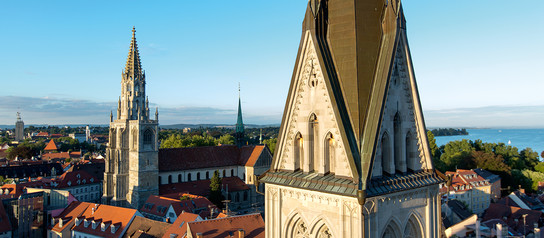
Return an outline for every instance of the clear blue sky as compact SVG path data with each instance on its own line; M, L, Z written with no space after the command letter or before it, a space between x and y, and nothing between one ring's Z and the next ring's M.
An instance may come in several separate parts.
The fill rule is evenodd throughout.
M144 1L5 1L0 9L0 74L2 84L0 88L0 124L13 124L19 107L26 124L108 123L109 111L115 108L120 91L121 72L124 67L129 47L132 26L136 26L136 33L143 65L147 78L147 94L152 104L159 107L161 124L190 123L235 123L239 81L242 89L242 100L245 122L255 124L280 123L301 34L301 24L307 0L261 1L219 1L161 1L159 5ZM543 126L544 84L544 51L541 43L544 38L544 1L469 0L441 1L404 0L403 5L407 20L409 40L422 103L428 126L439 126L448 118L460 109L488 108L504 108L504 124L517 123L512 117L527 117L524 126ZM468 117L451 121L452 126L476 126L488 120ZM518 109L528 107L524 114L507 110L513 108Z

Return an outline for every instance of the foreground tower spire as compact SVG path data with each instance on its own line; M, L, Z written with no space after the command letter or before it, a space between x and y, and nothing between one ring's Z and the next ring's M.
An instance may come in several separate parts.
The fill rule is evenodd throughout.
M119 99L116 120L110 115L109 143L106 152L106 166L104 180L104 186L103 203L136 208L140 208L149 195L158 195L158 110L153 121L149 115L149 103L146 97L145 87L146 81L145 73L142 68L135 35L135 28L133 28L130 46L125 68L122 73L121 90L121 95Z
M272 164L270 169L260 181L265 183L266 237L439 237L441 220L440 201L438 190L441 179L434 172L406 34L406 25L400 0L309 0L302 28L302 35Z

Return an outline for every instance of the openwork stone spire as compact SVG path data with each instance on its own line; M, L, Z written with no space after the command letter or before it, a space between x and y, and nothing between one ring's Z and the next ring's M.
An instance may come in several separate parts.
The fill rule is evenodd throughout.
M135 29L133 26L132 33L132 37L131 41L125 69L125 73L129 74L129 76L133 76L133 79L137 77L142 71L141 63L137 44L135 36Z

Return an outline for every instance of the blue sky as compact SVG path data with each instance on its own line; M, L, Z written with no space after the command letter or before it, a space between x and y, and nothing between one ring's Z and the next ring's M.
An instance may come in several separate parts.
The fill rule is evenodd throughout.
M147 78L147 94L152 105L159 107L161 124L190 123L236 123L237 83L241 82L244 117L246 123L259 124L274 124L280 122L301 34L301 24L307 0L283 1L162 1L160 5L142 1L4 1L0 10L0 69L2 77L0 91L0 124L13 124L18 107L26 124L106 124L120 92L121 71L124 67L129 47L132 26L136 26L136 33L143 65ZM468 0L442 1L404 0L403 5L406 16L409 39L420 95L428 126L486 126L491 120L499 126L518 126L543 127L544 77L540 71L544 64L542 41L544 34L543 1ZM461 116L458 111L471 111L484 113L475 117L472 112Z

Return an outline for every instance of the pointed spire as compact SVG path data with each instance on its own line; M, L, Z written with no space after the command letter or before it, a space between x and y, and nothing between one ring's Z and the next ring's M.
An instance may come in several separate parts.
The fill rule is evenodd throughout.
M135 35L135 27L133 27L132 32L132 37L130 45L129 53L127 59L125 70L125 73L132 77L132 79L135 79L142 71L141 65L138 48Z
M113 113L114 112L110 111L110 122L113 122Z
M236 126L236 133L244 133L244 128L242 115L241 104L240 87L240 83L239 86L239 97L238 114Z
M158 107L156 107L155 118L156 121L158 121L158 115L159 115L158 111Z

